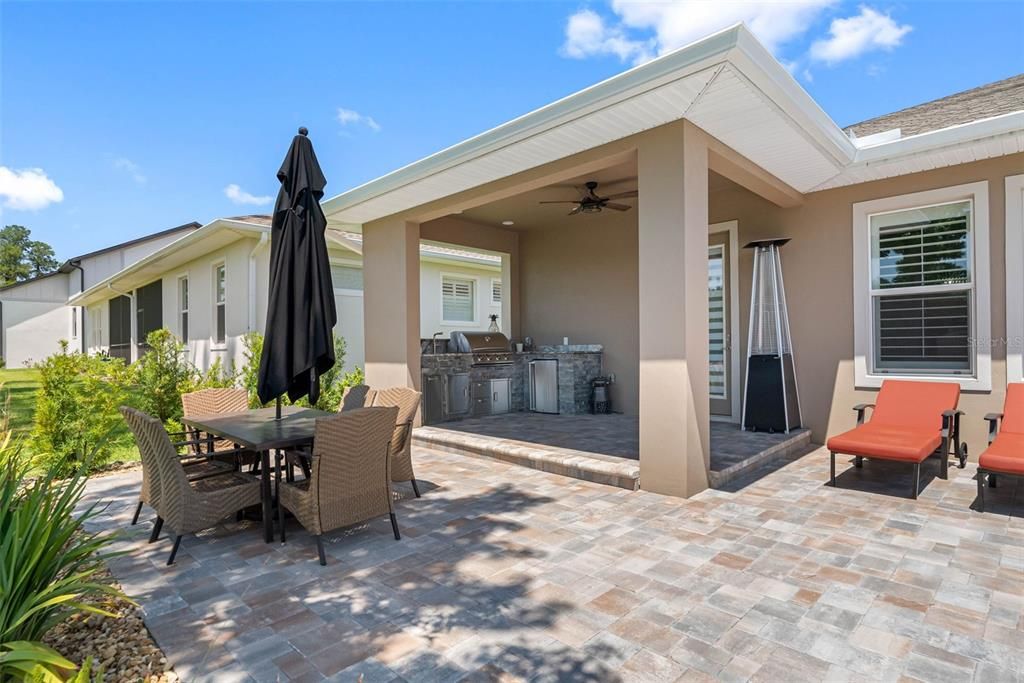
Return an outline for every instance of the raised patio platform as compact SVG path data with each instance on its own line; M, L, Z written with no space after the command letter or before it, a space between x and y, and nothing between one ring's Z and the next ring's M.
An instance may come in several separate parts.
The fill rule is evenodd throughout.
M417 428L413 437L415 445L444 452L495 459L556 474L632 490L639 489L639 425L636 416L612 415L546 415L526 412L470 419ZM810 431L799 430L788 435L744 432L736 424L713 422L711 426L711 487L719 487L775 459L782 459L810 446Z

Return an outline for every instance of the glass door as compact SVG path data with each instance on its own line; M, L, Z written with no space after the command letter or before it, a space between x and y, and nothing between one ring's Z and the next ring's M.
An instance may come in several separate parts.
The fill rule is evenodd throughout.
M731 356L732 351L730 333L730 302L729 261L729 232L719 232L709 235L708 262L709 373L709 388L710 410L712 415L732 417Z

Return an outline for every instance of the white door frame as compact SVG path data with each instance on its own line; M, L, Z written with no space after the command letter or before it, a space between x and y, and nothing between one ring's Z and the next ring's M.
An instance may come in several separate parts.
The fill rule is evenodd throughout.
M1024 381L1024 300L1021 289L1021 279L1024 274L1024 174L1005 177L1005 265L1006 287L1005 293L1007 338L1006 342L1007 382L1017 382Z
M739 266L738 221L733 220L709 225L709 233L727 232L729 236L729 286L730 294L728 303L729 309L728 323L730 366L729 375L729 387L731 406L731 416L711 415L711 420L739 423L741 418L740 373L741 364L740 357L741 349L737 346L740 330L739 299Z

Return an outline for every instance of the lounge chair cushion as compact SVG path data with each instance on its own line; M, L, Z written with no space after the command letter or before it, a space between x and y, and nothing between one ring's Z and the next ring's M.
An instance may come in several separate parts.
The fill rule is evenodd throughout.
M1003 410L1004 416L999 430L1000 434L1009 433L1024 434L1024 383L1009 383L1007 387L1007 391Z
M941 445L941 433L939 429L916 429L871 421L854 429L837 435L827 440L827 448L833 452L859 456L909 462L922 462Z
M981 455L979 459L979 468L987 471L1001 473L1017 475L1024 475L1024 434L1012 433L1001 431L995 440Z
M955 409L958 403L960 388L957 383L912 381L906 380L885 380L876 398L876 406L871 415L869 424L884 424L904 429L923 430L931 430L938 434L942 428L942 415L944 411Z

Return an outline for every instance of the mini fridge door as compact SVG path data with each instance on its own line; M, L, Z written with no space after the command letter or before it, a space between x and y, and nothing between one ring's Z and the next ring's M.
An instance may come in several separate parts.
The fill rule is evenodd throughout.
M537 412L555 414L559 413L558 404L558 359L536 359L529 362L530 411Z

